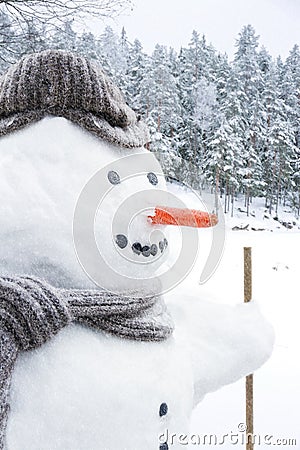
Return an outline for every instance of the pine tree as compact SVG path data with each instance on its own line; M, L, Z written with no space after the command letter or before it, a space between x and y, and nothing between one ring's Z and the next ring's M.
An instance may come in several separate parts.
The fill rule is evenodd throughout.
M152 143L150 148L154 151L160 151L161 154L169 150L170 155L176 153L178 143L176 137L180 122L180 114L181 110L177 91L177 87L175 79L172 74L169 61L169 55L166 47L157 45L151 57L145 62L145 70L143 79L140 85L140 91L137 97L137 101L140 107L141 112L145 115L147 122L151 129ZM166 172L170 165L168 161L165 167Z
M207 144L207 150L205 154L204 168L214 185L216 193L224 196L225 212L229 211L230 203L232 213L236 194L242 189L243 171L244 170L243 153L244 124L241 114L242 109L241 102L243 98L243 94L239 89L239 84L238 77L233 67L229 66L227 55L219 55L218 60L218 65L215 72L215 78L218 107L218 113L216 117L215 127L211 128ZM214 171L210 161L219 161Z
M175 80L168 65L168 53L166 47L157 45L153 53L152 58L148 60L145 70L146 72L140 87L139 103L147 117L151 117L155 122L157 127L157 131L165 134L172 139L175 131L178 127L178 122L180 119L180 107Z
M14 62L15 58L16 36L13 27L11 18L0 9L0 21L1 25L0 32L0 71L3 72L6 70L10 63Z
M129 103L132 108L141 114L143 111L143 104L144 103L140 104L141 95L140 97L140 89L141 83L146 74L145 70L148 57L146 55L143 51L142 45L139 40L135 39L133 45L129 46L128 54L127 73L126 80L127 78L127 83L126 90L128 98Z
M212 46L206 44L205 36L200 37L196 31L193 31L191 40L188 49L182 48L179 54L176 70L176 76L180 102L182 110L182 119L179 130L179 136L180 146L179 151L181 156L199 166L200 166L204 151L206 134L208 127L208 122L212 123L212 106L215 102L215 87L211 81L214 80L213 71L216 59L215 51ZM208 119L209 111L210 109L211 117ZM203 106L203 112L200 111Z
M264 136L261 154L264 170L265 192L267 205L271 214L274 205L277 214L279 203L286 194L291 188L290 182L293 170L292 165L295 147L294 142L295 138L291 122L290 122L288 113L289 109L280 95L280 90L278 80L279 79L276 65L272 63L269 67L265 74L264 86L264 90L262 94L264 110Z
M285 64L280 67L281 71L281 96L284 100L288 109L287 114L293 130L295 146L294 150L292 166L293 170L292 183L292 192L289 193L293 205L296 209L299 217L300 203L300 179L299 172L300 150L300 53L299 46L296 44L290 52Z
M299 121L300 113L300 53L299 46L295 45L291 51L287 59L285 64L284 71L286 74L283 81L285 84L285 88L286 88L284 93L286 102L290 107L290 111L292 115L292 121L294 129L296 140L296 144L300 149L300 125Z
M51 43L51 47L55 49L70 51L76 51L77 45L77 35L72 26L72 20L66 20L61 28L57 29L55 33L52 36Z
M236 43L237 49L234 61L234 67L238 78L239 88L241 92L240 103L240 111L244 125L243 153L244 167L240 172L242 176L242 185L245 196L245 204L247 208L247 214L249 214L249 207L252 196L261 194L263 185L262 181L262 168L258 151L261 138L261 133L262 129L261 122L261 105L260 92L262 85L262 77L258 62L258 55L257 50L259 37L255 35L255 29L250 25L246 25L242 30Z
M234 194L238 187L238 183L235 174L236 170L236 155L238 154L240 142L235 135L232 128L227 120L225 116L219 116L216 128L215 128L213 133L208 137L203 168L206 174L206 178L214 185L216 194L223 196L224 194L224 213L229 212L230 201L233 207L234 199Z
M84 32L79 36L77 37L76 48L76 52L77 52L86 57L92 60L97 61L99 56L98 51L97 42L93 33L89 32Z
M127 56L128 52L127 43L125 36L125 32L123 29L121 37L116 34L110 26L107 26L101 35L98 42L99 47L98 51L100 63L105 71L125 94L126 95Z

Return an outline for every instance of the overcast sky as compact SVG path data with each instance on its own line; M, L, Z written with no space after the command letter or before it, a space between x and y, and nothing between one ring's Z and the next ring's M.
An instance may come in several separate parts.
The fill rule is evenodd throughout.
M137 38L143 43L144 50L148 53L152 52L156 43L167 45L177 49L188 44L193 28L201 34L205 34L208 40L220 51L225 52L232 58L234 54L234 48L235 40L243 25L252 24L260 38L260 43L265 45L272 55L276 56L281 54L284 58L295 43L300 44L300 0L133 0L135 4L133 11L121 16L109 24L119 31L124 25L130 42Z

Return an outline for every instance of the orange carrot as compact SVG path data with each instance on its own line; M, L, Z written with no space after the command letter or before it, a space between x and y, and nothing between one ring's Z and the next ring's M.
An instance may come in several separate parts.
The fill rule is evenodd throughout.
M155 208L155 216L148 216L152 224L161 224L168 225L187 226L191 227L204 228L213 226L218 223L218 217L214 214L210 214L206 212L185 208L186 209L166 207L164 206L160 206Z

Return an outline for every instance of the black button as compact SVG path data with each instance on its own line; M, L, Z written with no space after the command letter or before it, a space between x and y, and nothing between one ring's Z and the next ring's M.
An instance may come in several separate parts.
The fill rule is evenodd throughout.
M168 412L168 405L166 403L162 403L160 406L159 412L159 416L161 417L166 415Z
M166 442L162 444L161 444L159 448L159 450L168 450L169 448L167 443Z

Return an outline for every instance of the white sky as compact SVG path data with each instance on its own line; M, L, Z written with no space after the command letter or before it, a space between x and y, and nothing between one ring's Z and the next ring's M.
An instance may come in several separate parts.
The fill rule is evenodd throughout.
M260 38L260 43L265 45L269 52L274 56L280 55L285 58L292 47L295 43L300 44L300 0L133 0L135 4L133 11L119 17L114 22L105 22L119 31L124 25L130 42L137 38L141 41L146 52L151 53L156 43L171 46L178 50L182 46L186 46L190 40L193 28L201 34L205 34L208 40L220 51L228 53L229 57L233 58L235 40L243 25L252 24ZM97 33L105 26L97 24Z

